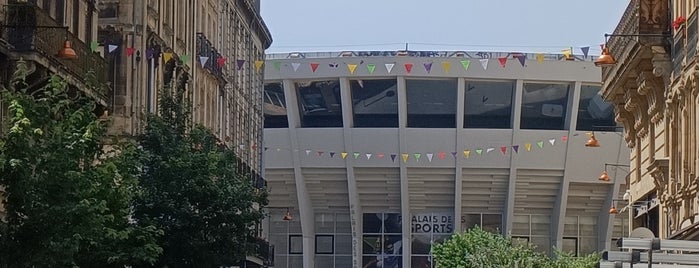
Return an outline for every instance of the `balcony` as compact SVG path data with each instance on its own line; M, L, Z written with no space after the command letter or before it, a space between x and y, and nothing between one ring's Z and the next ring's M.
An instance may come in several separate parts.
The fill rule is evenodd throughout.
M270 266L274 266L274 245L271 245L269 242L262 238L257 238L256 243L257 246L253 256L260 259L264 263L262 263L265 267Z
M34 4L28 3L18 3L4 6L4 24L2 28L2 37L10 45L9 50L17 55L15 57L22 57L42 65L53 73L61 74L70 83L76 85L88 83L86 74L91 71L95 73L96 82L103 83L107 81L107 62L97 53L92 52L89 46L72 33L65 27L57 22L44 11ZM75 51L78 58L74 60L59 59L56 54L63 46L66 40L71 42L72 47ZM106 99L105 92L85 92L103 101ZM87 88L79 86L83 91Z
M196 60L199 61L199 57L208 57L206 64L202 67L207 70L215 76L223 85L226 82L224 78L223 72L223 68L218 64L218 59L222 56L214 47L211 43L206 37L203 33L197 33L196 52L197 56Z

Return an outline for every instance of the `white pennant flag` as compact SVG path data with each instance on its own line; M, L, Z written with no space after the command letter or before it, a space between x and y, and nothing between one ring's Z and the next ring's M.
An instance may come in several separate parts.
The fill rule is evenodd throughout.
M206 63L209 59L209 57L201 56L200 57L200 62L202 67L204 67Z
M119 47L116 45L109 45L108 48L109 53L111 53L117 49Z
M240 144L239 147L241 150L245 149L245 145L244 144Z
M486 153L489 153L495 150L495 148L491 148L493 147L489 148L486 150Z
M309 155L311 151L312 150L307 150L309 149L305 150L306 155Z
M431 162L433 158L433 154L432 153L428 153L425 155L427 155L429 162Z
M389 63L385 64L385 66L386 68L388 73L391 73L392 69L392 68L396 65L392 63Z
M372 154L368 153L367 152L366 156L368 160L372 157Z
M300 63L292 63L293 70L296 72L300 66Z
M549 142L552 146L555 144L555 139L550 139Z
M489 59L481 59L479 60L484 70L488 70L487 69Z

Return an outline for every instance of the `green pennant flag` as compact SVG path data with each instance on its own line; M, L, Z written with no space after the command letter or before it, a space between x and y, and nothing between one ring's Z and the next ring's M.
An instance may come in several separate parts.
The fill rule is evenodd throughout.
M414 157L415 157L418 162L421 156L421 154L419 153L414 153Z
M376 64L368 64L367 67L368 72L371 74L373 74L374 71L376 66L374 65Z
M185 54L183 54L180 59L182 63L186 64L189 60L189 55Z
M476 150L477 154L481 155L483 151L483 150L479 148L479 149Z
M360 155L361 154L357 152L356 151L353 155L356 160Z
M90 48L92 52L96 52L99 44L97 41L92 41L90 44Z
M538 141L537 144L540 148L543 148L543 143L544 145L543 141Z
M281 67L281 63L282 62L276 61L273 63L275 68L276 69L279 71Z
M470 60L463 60L461 61L460 61L464 69L464 70L468 70L470 64Z

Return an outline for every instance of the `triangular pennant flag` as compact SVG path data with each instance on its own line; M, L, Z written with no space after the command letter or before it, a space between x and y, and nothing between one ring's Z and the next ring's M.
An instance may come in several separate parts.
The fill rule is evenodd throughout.
M424 63L423 65L425 69L428 74L431 72L432 64L434 63L430 62L428 63Z
M544 54L540 53L538 53L537 55L536 53L536 58L538 63L543 63L544 59Z
M403 153L402 156L403 162L407 162L409 155L407 153Z
M257 147L256 144L252 144L254 145L251 145L251 150L254 150L252 151L256 150Z
M209 59L209 57L204 56L200 56L200 63L202 67L204 67Z
M329 152L330 157L333 158L336 153L334 152Z
M563 142L567 142L568 138L568 136L562 136L561 139Z
M525 66L526 56L524 55L518 55L516 56L515 56L519 61L521 65L522 66L524 67Z
M309 155L311 151L312 150L306 149L305 151L306 155Z
M319 63L310 63L310 65L312 72L316 72L317 68L319 67Z
M480 147L479 149L476 149L476 153L479 155L481 155L483 151Z
M108 45L108 52L111 53L115 51L118 47L118 45Z
M450 66L451 68L450 62L446 61L442 62L442 64L443 72L447 74L450 72Z
M129 57L133 55L135 51L135 48L133 47L127 47L126 51L127 57Z
M470 60L462 60L460 61L462 65L462 66L466 72L468 69L470 64Z
M500 65L504 68L506 67L507 59L507 57L501 57L499 58L498 58Z
M504 154L502 155L505 155L507 151L507 147L505 146L503 146L500 148L502 153Z
M276 70L277 69L279 71L281 67L281 62L277 61L276 60L273 64Z
M543 148L543 141L538 141L537 144L540 148Z
M584 47L582 47L580 48L585 58L587 58L589 51L590 47L588 46Z
M300 63L292 63L292 67L295 72L297 71L300 66Z
M429 162L432 162L433 156L433 154L431 153L427 153L426 155L428 159Z
M469 150L464 150L463 152L464 156L466 159L470 158L470 155L471 151Z
M189 59L189 55L185 54L184 54L180 57L180 61L185 64L188 63Z
M281 151L281 148L276 148L277 151ZM296 149L295 151L297 151Z
M347 64L348 69L351 75L352 74L353 74L357 67L357 64Z
M555 139L549 139L549 143L553 146L555 143Z
M346 159L346 158L348 154L349 153L343 152L341 152L341 155L342 159Z
M413 65L412 63L405 63L404 65L405 69L408 74L411 72Z
M356 159L360 156L360 153L356 152L353 154L355 160Z
M391 73L392 69L393 68L395 64L391 63L386 63L385 66L388 73Z
M456 159L457 157L457 152L456 151L452 151L451 154L453 157L454 158Z
M374 70L375 72L375 66L376 68L375 64L368 64L367 67L368 72L371 74L373 74Z
M481 59L479 60L484 70L488 70L487 69L489 59Z
M512 147L514 152L517 153L518 153L519 145L513 145Z
M322 151L317 151L317 154L319 157L323 155L324 152Z
M264 63L264 61L260 60L256 60L255 63L256 71L260 71Z
M571 57L572 51L571 49L566 49L562 50L562 52L566 59L569 59Z
M491 147L486 149L486 153L489 153L495 150L495 148Z
M244 63L247 61L240 59L239 59L236 61L237 65L237 69L240 70L241 70L244 65Z
M337 69L339 65L340 64L334 63L330 63L328 64L330 68L332 68Z
M444 159L445 157L445 153L444 151L440 151L438 155L439 159Z
M370 160L372 156L372 154L371 153L367 153L366 156L367 160Z
M90 48L92 52L96 52L99 45L98 41L91 41L90 44Z
M420 153L414 153L414 156L417 162L418 160L418 163L421 155Z
M378 159L380 159L384 158L385 154L383 153L378 153L377 155Z
M167 52L163 53L163 61L164 59L165 63L167 63L172 59L172 52Z
M531 143L525 143L525 147L527 151L531 151Z
M149 60L153 58L154 56L154 50L151 48L150 48L146 50L146 58Z
M224 66L227 59L224 57L220 56L216 59L217 63L217 66L220 68ZM276 67L276 62L275 65Z
M269 148L270 147L264 147L264 151L267 151Z
M396 156L398 155L394 154L391 154L390 156L393 162L395 162Z

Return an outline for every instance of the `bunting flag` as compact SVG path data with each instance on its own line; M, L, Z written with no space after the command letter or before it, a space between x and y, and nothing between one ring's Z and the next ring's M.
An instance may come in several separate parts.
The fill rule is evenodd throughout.
M500 148L503 155L505 155L507 151L507 147L505 146L503 146Z
M310 63L310 66L313 73L314 71L314 74L319 66L319 63Z
M496 149L491 147L486 149L486 153L490 153Z
M356 152L353 154L355 160L356 159L360 156L360 153Z
M438 155L439 159L443 160L445 157L445 153L444 151L440 151Z
M488 70L487 69L489 59L481 59L479 60L484 70Z
M470 60L460 60L461 64L465 71L467 71L469 67L470 63ZM487 66L487 63L486 64ZM485 67L484 68L485 70Z
M476 149L476 153L479 155L482 155L483 150L481 148L477 148L479 149Z
M239 144L239 148L240 150L244 150L245 146L245 144Z
M300 66L300 63L292 63L292 67L295 73L297 71Z
M115 51L118 47L117 45L108 45L108 52L111 53Z
M352 74L353 74L357 67L357 64L347 64L348 69L351 75Z
M333 158L336 153L334 152L329 152L330 157Z
M457 152L456 151L452 151L451 154L455 160L457 157Z
M96 52L99 45L98 41L91 41L90 46L90 48L92 52Z
M370 153L368 153L364 156L366 156L367 160L370 160L372 156L372 154Z
M331 68L337 69L339 65L340 64L334 63L330 63L329 66Z
M189 55L185 54L184 54L180 57L180 61L185 64L188 63L189 59Z
M528 152L531 151L531 143L527 143L526 142L525 147Z
M411 70L412 70L413 64L411 63L405 63L404 66L407 73L410 74Z
M217 65L220 69L221 68L224 66L227 59L225 57L221 56L220 56L216 59L217 63Z
M525 55L516 55L515 58L517 58L519 61L522 67L526 66L525 65L526 57Z
M555 143L555 139L549 139L549 142L553 147Z
M387 63L386 62L385 67L388 73L392 73L391 72L395 64L391 63Z
M407 162L409 155L406 153L404 153L400 156L402 156L403 162Z
M539 148L543 148L543 141L538 141L537 144L539 147Z
M376 68L375 64L368 64L367 66L367 70L370 74L374 74L373 73L375 70L375 66Z
M442 68L444 73L448 74L450 72L450 68L451 66L450 62L446 61L442 62Z
M536 58L538 63L543 63L544 59L544 54L542 53L538 53L537 55L536 53Z
M464 149L463 154L466 159L470 158L470 154L472 152L469 150L465 150Z
M501 66L504 68L506 67L507 59L507 57L502 57L498 58L498 60Z
M256 144L254 144L251 146L251 150L253 151L256 150L257 147Z
M264 151L267 151L269 148L270 147L264 147Z
M392 162L396 162L395 161L397 155L395 154L391 154L390 156L392 160Z
M588 56L589 51L590 47L588 46L584 47L582 47L580 48L585 58L589 57Z
M237 65L237 69L240 70L241 70L244 65L244 63L247 61L240 59L236 61Z
M204 67L209 59L209 57L201 56L199 57L201 66Z
M348 154L347 152L341 152L341 155L342 159L346 159L346 158Z
M512 147L514 152L517 153L518 153L519 145L513 145Z
M419 160L421 156L421 154L419 153L414 153L414 156L417 162L419 162Z
M384 158L385 154L383 153L378 153L377 155L378 159L380 159Z
M432 162L433 156L433 154L431 153L427 153L426 155L428 159L429 162Z
M153 58L154 56L154 50L150 48L146 50L146 58L149 60Z
M126 51L127 57L128 57L132 56L135 52L135 48L133 47L127 47Z
M276 70L279 71L280 71L281 67L281 62L277 61L276 60L273 64Z
M562 136L561 139L563 142L567 142L568 138L568 136Z
M562 50L562 52L566 59L569 59L570 58L572 53L572 49L569 48L567 49Z
M311 151L311 150L306 149L305 151L306 155L309 155Z
M260 60L256 60L255 63L255 68L257 69L255 70L259 72L263 66L264 62L265 61Z
M323 155L324 152L322 151L317 151L317 154L319 157Z
M163 59L165 63L167 63L172 59L173 53L169 52L165 52L164 54L163 52Z
M434 63L430 62L428 63L424 63L423 65L425 69L428 74L431 72L432 64Z

